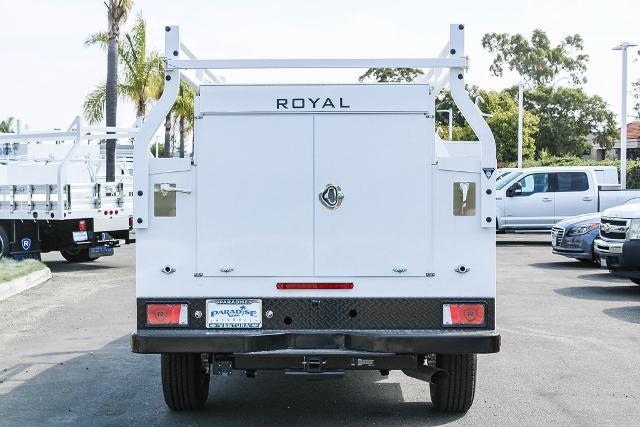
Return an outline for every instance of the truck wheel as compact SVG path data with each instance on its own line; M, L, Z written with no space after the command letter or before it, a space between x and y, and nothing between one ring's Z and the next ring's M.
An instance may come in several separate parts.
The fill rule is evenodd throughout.
M196 353L163 353L161 357L161 365L162 383L164 398L166 403L169 408L176 411L187 410L193 410L202 408L207 400L209 389L210 374L203 371L202 366L201 355Z
M77 247L75 248L69 248L60 250L61 255L69 262L75 263L76 262L82 262L93 261L98 258L93 258L89 256L89 248L87 247L85 248Z
M3 258L9 256L10 248L10 243L8 234L5 230L4 227L0 226L0 258Z
M445 412L467 412L472 405L474 399L477 367L477 358L476 354L438 354L436 357L435 366L448 372L448 378L438 384L430 384L431 401L437 410Z

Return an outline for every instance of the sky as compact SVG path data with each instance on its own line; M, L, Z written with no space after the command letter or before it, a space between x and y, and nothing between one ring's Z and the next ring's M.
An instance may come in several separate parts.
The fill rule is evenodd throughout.
M200 57L217 58L352 58L435 57L448 40L449 24L465 24L466 50L471 66L465 81L486 88L500 89L518 83L519 76L509 72L499 79L488 72L493 57L481 47L481 37L488 32L521 33L528 37L535 28L545 30L554 45L570 34L580 33L585 43L585 51L590 57L585 88L588 93L602 96L618 115L621 102L621 54L611 48L623 41L640 43L640 0L489 1L461 0L450 2L423 0L326 0L320 1L296 0L136 0L133 13L125 28L133 24L136 14L141 12L147 21L149 48L164 51L164 25L179 25L183 42ZM106 75L106 53L97 47L84 47L84 41L89 34L107 29L106 8L102 0L0 0L0 120L13 115L32 130L64 128L81 112L84 98ZM363 70L256 70L250 71L230 71L223 73L228 83L291 82L354 82ZM640 79L640 57L637 46L629 51L629 82ZM122 100L119 104L118 126L130 126L135 119L133 107ZM570 84L565 79L557 85Z

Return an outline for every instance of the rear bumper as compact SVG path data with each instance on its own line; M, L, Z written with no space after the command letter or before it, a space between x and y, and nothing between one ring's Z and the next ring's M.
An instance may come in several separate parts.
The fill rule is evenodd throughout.
M301 350L336 350L402 354L461 353L495 353L500 351L501 339L499 333L494 330L463 331L459 330L334 330L313 331L303 330L238 331L166 330L139 330L131 336L132 351L136 353L224 353L228 354L296 349Z

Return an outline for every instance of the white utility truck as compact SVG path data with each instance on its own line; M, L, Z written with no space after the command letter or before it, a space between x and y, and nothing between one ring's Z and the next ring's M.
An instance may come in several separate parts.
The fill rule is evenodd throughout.
M467 411L473 402L476 378L476 353L498 353L501 341L495 325L495 143L489 128L464 89L464 75L469 65L464 49L462 24L450 26L450 41L440 57L423 59L253 60L198 60L180 43L178 26L166 27L165 90L138 132L134 150L134 223L137 239L136 287L138 316L137 331L131 336L134 353L160 353L164 399L174 411L203 407L208 395L210 376L240 371L253 378L259 370L279 370L290 376L310 378L336 378L348 370L400 371L431 383L431 397L436 408L445 411ZM241 85L205 84L181 72L188 70L283 68L364 68L369 67L416 67L432 69L419 84L369 84ZM148 149L153 137L176 99L181 76L196 88L193 158L154 159ZM448 83L454 100L478 136L479 142L446 142L437 138L434 117L436 96Z
M100 156L98 142L106 137L107 128L83 127L78 116L67 131L0 134L0 257L11 257L15 259L32 258L39 259L42 252L58 251L70 262L92 261L102 256L111 255L121 241L128 243L135 241L130 233L132 229L132 176L122 168L118 168L115 182L105 182L104 160ZM110 138L135 137L135 129L113 129L118 133Z
M496 226L499 231L520 230L551 229L554 224L569 217L602 211L610 207L620 205L640 196L640 190L621 190L618 178L617 168L613 166L569 166L567 167L540 167L516 169L498 179L496 188L497 210Z

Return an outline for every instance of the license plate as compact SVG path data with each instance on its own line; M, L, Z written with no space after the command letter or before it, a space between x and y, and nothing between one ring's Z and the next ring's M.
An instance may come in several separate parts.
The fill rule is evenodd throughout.
M90 247L89 250L89 256L92 257L106 256L110 256L114 254L114 251L112 247L108 246L96 246L94 247Z
M606 268L608 267L607 260L607 259L603 257L601 258L600 259L600 265L602 268Z
M216 328L220 329L227 328L240 329L251 328L253 329L262 327L262 300L258 299L213 299L207 301L207 311L206 320L207 328Z
M73 234L73 238L74 242L79 242L88 240L88 236L87 231L74 231Z

